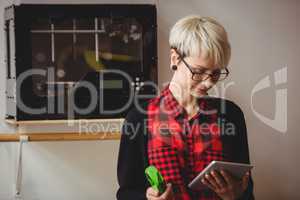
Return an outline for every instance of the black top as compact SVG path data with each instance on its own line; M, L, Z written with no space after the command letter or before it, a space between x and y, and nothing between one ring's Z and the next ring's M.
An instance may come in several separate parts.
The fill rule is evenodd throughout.
M149 165L147 151L147 128L144 126L147 119L147 113L141 111L135 107L130 110L125 119L122 129L122 133L119 151L117 171L118 181L120 187L119 188L116 195L118 200L146 200L146 191L149 186L144 171ZM232 162L237 162L250 164L249 157L249 153L247 135L247 131L244 116L242 110L237 105L230 101L224 99L211 97L207 99L211 105L218 110L218 114L224 123L233 123L236 127L234 135L221 135L221 138L224 149L230 157ZM247 200L254 199L253 190L253 182L250 176L248 187L240 199ZM147 109L148 101L140 106L145 112Z

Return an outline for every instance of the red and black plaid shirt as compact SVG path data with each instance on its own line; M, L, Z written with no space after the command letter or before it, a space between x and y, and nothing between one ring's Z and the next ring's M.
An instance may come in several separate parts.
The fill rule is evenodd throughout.
M220 137L220 128L217 122L217 113L209 113L211 109L205 98L198 99L200 111L189 120L186 111L178 103L167 86L158 97L151 100L148 106L148 154L149 164L156 166L161 173L167 183L172 183L174 195L176 200L212 200L221 199L213 191L206 187L201 187L196 191L190 190L187 186L212 160L226 160L223 149L222 143Z

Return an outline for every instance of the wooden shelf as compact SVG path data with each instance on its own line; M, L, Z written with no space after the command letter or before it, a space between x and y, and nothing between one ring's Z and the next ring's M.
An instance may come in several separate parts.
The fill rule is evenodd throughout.
M42 133L26 133L4 134L0 134L0 142L16 142L20 140L20 136L24 135L28 136L28 141L76 141L99 140L120 140L120 132L109 132L105 133L101 132L97 133L93 132L94 133L72 132L68 132ZM22 121L18 121L11 119L6 119L5 122L12 125L56 125L72 123L76 124L85 123L123 123L124 119L123 118L113 119L108 119L86 119L64 120L42 120Z
M16 134L0 134L0 142L18 142L20 137L24 135L28 136L28 141L76 141L97 140L119 140L121 135L119 132L103 133L76 133L72 132L74 133L44 133Z
M23 121L19 121L12 119L6 119L5 122L12 125L41 125L54 124L58 124L79 123L87 122L90 123L109 122L118 122L122 123L124 120L124 118L116 118L108 119L104 118L106 119L84 119L66 120L37 120Z

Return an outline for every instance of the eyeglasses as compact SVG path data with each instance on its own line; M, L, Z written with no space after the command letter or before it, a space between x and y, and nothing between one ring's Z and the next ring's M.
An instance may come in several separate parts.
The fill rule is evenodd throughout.
M192 69L194 68L190 66L184 59L184 55L181 55L175 47L171 47L171 49L175 50L175 51L179 56L179 57L183 62L187 68L188 68L192 75L192 80L197 81L204 81L208 79L209 78L212 80L210 81L216 82L225 80L228 76L229 75L229 71L227 68L221 69L219 69L213 70L212 74L207 72L212 70L197 68L197 72Z
M229 73L229 71L227 68L223 69L217 69L212 72L213 73L208 73L209 70L203 69L197 69L197 72L193 71L192 67L185 61L183 57L180 56L181 59L185 65L190 71L192 75L192 80L197 81L203 81L208 79L209 78L214 82L216 82L224 80L228 77Z

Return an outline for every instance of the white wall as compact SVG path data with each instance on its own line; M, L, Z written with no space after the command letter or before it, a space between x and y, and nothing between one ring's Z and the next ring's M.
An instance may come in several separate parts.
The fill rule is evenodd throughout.
M233 50L230 65L231 75L227 83L234 81L234 85L227 90L226 97L234 101L244 109L248 130L251 160L255 167L253 172L255 185L255 192L257 199L292 200L300 198L300 194L297 190L300 180L300 176L297 171L300 167L299 157L297 152L300 139L297 126L300 116L300 112L297 106L299 95L296 80L300 73L299 65L300 39L300 21L300 1L294 0L264 0L241 1L237 0L218 1L214 0L191 0L187 1L175 0L160 0L158 5L159 47L159 83L162 84L170 79L172 73L169 69L168 58L169 47L167 43L168 33L171 26L178 19L188 14L194 13L206 16L213 16L223 23L229 34ZM116 161L119 141L100 141L98 142L53 142L29 143L24 146L24 180L23 185L24 199L28 200L63 199L77 200L86 199L113 199L117 188L116 177ZM257 93L254 98L253 105L256 111L271 118L275 116L275 93L277 89L287 89L288 98L287 115L287 130L284 134L265 124L256 116L251 108L251 91L257 83L270 74L271 87ZM0 143L0 200L12 199L12 192L15 164L16 144ZM279 85L274 84L273 73L287 65L287 83ZM5 79L3 61L3 51L0 51L1 65L0 103L4 104L4 87ZM12 127L6 126L2 120L0 124L2 133L15 131ZM2 17L5 2L1 1L0 6ZM42 127L25 127L34 130L38 130ZM4 110L0 108L0 115L4 118ZM3 47L3 33L0 35L1 43ZM52 127L48 129L57 129L57 127ZM3 25L2 19L0 30ZM90 2L101 2L95 0ZM280 113L282 117L285 113Z

